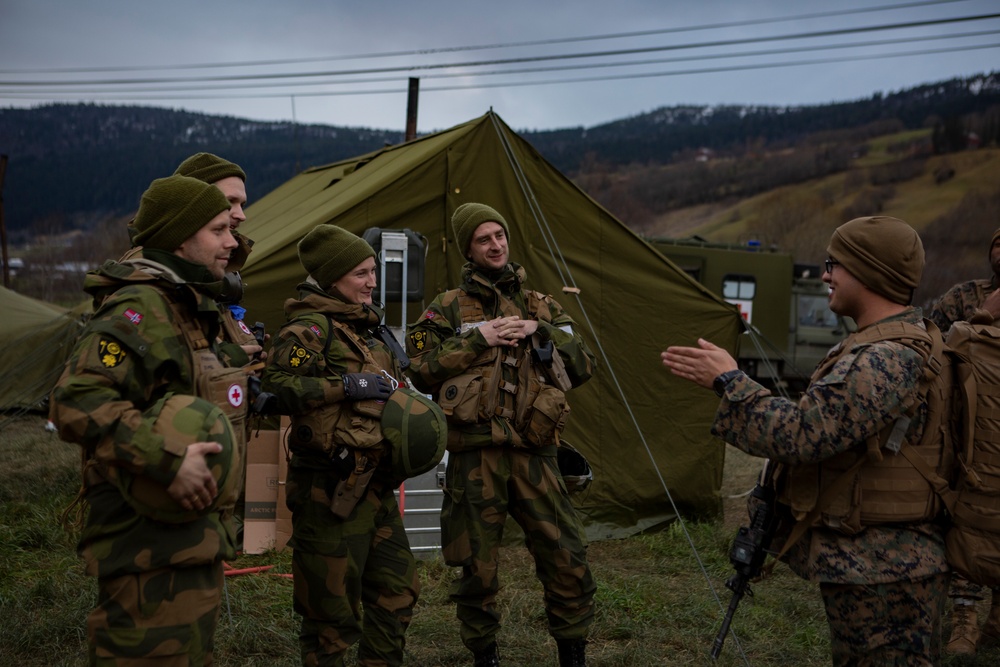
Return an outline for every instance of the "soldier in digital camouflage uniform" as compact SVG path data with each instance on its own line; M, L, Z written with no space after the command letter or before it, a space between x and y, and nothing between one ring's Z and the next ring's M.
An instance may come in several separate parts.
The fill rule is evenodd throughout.
M143 195L134 224L142 248L124 262L109 261L86 277L85 290L94 297L95 311L51 396L50 417L64 440L81 445L85 455L82 498L90 508L78 547L89 575L98 577L98 604L86 623L91 665L177 664L210 665L213 660L213 635L219 613L223 559L235 556L231 497L219 498L218 464L231 473L229 486L243 480L246 371L225 367L216 354L220 315L215 301L231 252L237 245L229 230L227 198L216 188L193 178L174 176L154 181ZM207 433L195 443L169 427L175 412L164 407L184 398L201 398L200 405L217 405L227 416L235 441L226 449ZM151 488L158 491L164 513L152 515L129 499Z
M999 229L993 233L988 250L988 259L993 275L988 279L977 279L957 284L940 297L932 306L929 317L943 333L947 333L953 323L960 321L989 324L1000 318L1000 233ZM983 599L982 587L972 582L955 572L952 577L950 597L954 600L952 615L953 629L945 648L948 653L964 655L974 655L980 642L994 644L1000 641L1000 590L992 589L990 613L980 632L975 602Z
M779 462L778 497L804 531L798 540L791 536L787 560L795 573L820 585L830 629L834 665L939 665L941 620L949 578L942 528L935 520L942 506L924 475L907 463L912 451L936 469L928 474L933 479L947 479L951 457L927 404L934 385L923 382L928 347L941 336L909 303L923 270L924 254L918 234L905 222L890 217L857 218L839 227L831 237L823 280L830 286L830 307L836 314L853 317L860 329L832 349L819 365L799 402L777 397L737 369L736 361L725 351L702 339L696 347L671 346L663 354L663 363L675 374L716 391L722 398L711 432L744 451ZM849 482L832 498L816 496L839 478ZM897 481L911 493L903 497L885 481ZM862 488L858 498L845 489Z
M376 284L374 250L364 240L339 227L322 224L310 231L299 243L299 259L310 276L299 288L299 298L285 301L288 320L276 336L263 377L263 389L277 396L278 411L292 416L288 439L292 457L289 465L286 496L293 523L294 610L302 616L300 644L304 666L343 666L347 649L357 641L359 665L402 665L406 632L419 591L416 566L393 491L395 486L388 470L389 459L379 420L384 403L402 376L398 360L377 334L383 313L371 301Z
M497 557L508 512L523 529L543 588L549 632L557 641L561 665L585 665L585 643L594 613L593 598L596 588L587 560L585 534L557 466L558 435L570 410L563 391L592 377L594 358L566 312L550 296L524 289L525 270L509 260L508 225L499 212L484 204L466 203L456 209L451 220L458 246L467 258L460 287L437 296L418 321L409 327L407 346L412 362L409 372L416 388L432 394L447 416L449 425L447 478L441 519L443 551L447 564L463 568L451 591L464 643L473 653L476 666L499 665L496 637L501 623L496 598L499 586ZM567 384L560 390L532 354L534 346L564 362Z

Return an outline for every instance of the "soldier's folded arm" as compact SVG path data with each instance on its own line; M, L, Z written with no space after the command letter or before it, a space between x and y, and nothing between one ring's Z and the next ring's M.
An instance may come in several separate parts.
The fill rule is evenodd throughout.
M133 363L131 349L123 342L102 333L91 335L92 340L80 346L80 356L72 360L63 379L54 388L52 398L58 418L60 436L63 440L81 445L99 462L149 477L165 485L172 483L183 459L183 452L173 453L161 435L154 433L152 427L155 418L146 418L134 401L151 402L150 394L156 385L153 376L147 376L141 366Z
M280 332L268 356L262 378L262 390L276 395L278 402L277 412L284 414L303 414L323 405L339 402L345 398L342 380L338 374L325 372L320 376L314 375L323 355L322 345L317 347L316 341L297 335L295 329L287 328Z
M408 373L417 389L424 392L433 392L441 383L450 378L463 373L481 353L490 347L477 327L456 335L453 329L445 323L428 326L422 322L411 327L407 340L407 353L411 361Z
M552 322L538 321L538 333L543 341L550 340L562 358L569 378L574 387L581 385L592 377L596 359L594 355L576 329L575 323L567 316L557 318Z

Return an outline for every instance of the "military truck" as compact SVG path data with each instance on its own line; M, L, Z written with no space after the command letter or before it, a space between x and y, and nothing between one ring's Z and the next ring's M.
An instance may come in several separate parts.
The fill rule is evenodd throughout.
M805 387L813 370L829 349L846 335L854 326L852 322L836 315L828 308L828 289L821 279L822 269L817 265L796 263L791 255L752 241L741 245L709 242L699 237L680 239L648 237L647 241L696 280L727 301L738 306L747 326L739 341L738 362L743 370L766 385L798 392Z

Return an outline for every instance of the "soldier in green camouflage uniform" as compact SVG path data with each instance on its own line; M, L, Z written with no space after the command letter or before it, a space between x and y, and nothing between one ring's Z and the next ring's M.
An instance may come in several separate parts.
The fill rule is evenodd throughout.
M557 467L558 435L569 411L563 391L592 377L594 358L568 315L551 297L524 288L525 270L509 261L507 223L497 211L483 204L469 203L458 206L451 220L459 246L470 261L464 267L461 287L437 296L418 321L410 326L406 344L413 363L408 371L417 389L431 393L449 418L448 464L441 522L444 557L449 565L463 568L451 591L465 645L474 653L476 665L499 665L496 638L501 621L495 598L499 589L498 553L508 512L522 527L542 585L550 634L558 641L561 665L584 665L586 637L593 619L595 584L587 561L585 534ZM533 355L533 347L556 356L565 369L563 389L556 387Z
M292 457L289 465L286 496L293 523L294 609L302 618L300 641L303 665L329 667L343 665L347 649L358 641L358 665L402 665L405 637L419 589L415 560L410 549L388 468L390 461L378 420L385 403L402 375L398 360L376 334L383 314L371 301L376 284L374 250L363 240L339 227L323 224L313 229L299 243L299 257L310 278L299 286L299 298L285 301L288 321L277 334L263 377L263 389L277 397L278 411L292 416L288 439Z
M145 247L125 262L108 262L87 276L84 289L94 296L95 311L51 396L50 417L64 440L81 445L85 455L83 500L90 509L78 547L89 575L98 577L98 605L87 621L91 665L177 664L210 665L222 583L222 559L234 557L231 497L220 505L218 479L208 462L224 451L219 442L208 437L193 443L180 437L158 418L166 399L196 396L224 410L237 439L222 467L241 477L245 443L239 438L245 417L246 372L223 366L216 353L220 314L215 301L230 253L237 245L228 228L229 203L219 190L196 179L174 176L154 181L143 195L135 221L137 241ZM125 497L140 490L137 484L158 489L163 502L195 515L193 520L158 521Z
M993 233L988 250L988 260L993 273L992 278L972 280L954 285L932 305L929 317L943 333L947 333L953 323L961 321L991 324L1000 317L1000 228ZM1000 642L1000 590L992 589L990 614L983 628L979 628L975 602L984 598L982 588L955 571L952 576L950 597L954 600L952 615L952 633L945 647L945 652L962 655L974 655L981 640L993 644Z
M915 332L915 336L933 337L937 332L923 321L919 310L908 306L923 269L924 255L918 234L904 222L890 217L854 219L835 230L828 249L829 258L823 280L830 285L830 310L854 318L860 329L828 353L799 402L776 397L737 369L737 364L727 352L701 339L698 347L669 347L663 354L663 362L674 374L715 390L722 398L711 432L751 455L771 458L783 465L778 495L796 513L801 492L809 493L814 514L797 513L805 533L789 547L788 562L797 575L820 584L829 623L834 665L939 665L941 619L949 576L942 529L935 520L941 506L926 479L891 448L924 446L924 429L931 420L923 381L925 358L918 348L889 339L882 332L897 330ZM896 505L887 496L880 510L888 514L876 522L869 497L897 492L865 485L869 469L885 470L895 466L888 474L905 473L920 500L918 518L895 517ZM818 491L848 467L846 461L860 465L859 496L842 493L833 500L847 499L842 506L817 500ZM920 455L930 464L945 461L949 454L936 429L927 427L931 434ZM860 516L859 525L846 526Z

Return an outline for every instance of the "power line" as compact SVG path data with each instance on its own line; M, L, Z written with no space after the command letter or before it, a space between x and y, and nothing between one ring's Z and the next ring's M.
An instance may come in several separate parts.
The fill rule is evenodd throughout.
M754 19L639 31L502 43L483 45L470 45L335 56L210 63L195 63L168 65L122 66L55 68L0 69L0 74L83 73L231 68L298 64L393 57L404 57L470 51L513 48L641 37L756 25L861 14L963 2L968 0L924 0L919 1L844 10L836 10L781 17Z
M1000 34L1000 29L936 35L924 35L913 37L852 42L725 53L598 63L522 68L491 71L441 73L424 75L423 80L435 80L474 76L479 77L537 73L586 69L602 69L709 60L732 59L866 47L988 36ZM294 84L284 83L266 83L201 86L168 86L144 88L132 88L129 93L240 90L294 86L349 85L392 82L399 81L398 77L380 77L337 81L311 81ZM73 91L74 94L91 94L116 93L118 89L106 88L90 88L84 91ZM33 89L32 93L57 93L69 91L50 91ZM990 45L981 45L975 48L989 48ZM939 49L925 53L940 53Z
M936 49L822 59L802 60L721 67L626 74L598 77L580 77L574 78L475 84L453 86L421 87L421 93L490 88L507 88L591 82L616 81L630 79L725 73L741 71L815 65L890 58L930 55L964 51L1000 48L1000 43L993 43ZM329 97L407 93L406 87L355 91L332 91L267 93L232 95L182 95L160 96L137 96L129 94L116 95L105 99L117 101L143 101L187 99L255 99L295 97ZM23 99L37 99L37 96L24 93L3 93L9 97ZM79 96L79 93L65 91L59 94Z
M308 78L401 72L425 71L463 67L478 67L482 66L619 56L646 53L739 45L775 41L785 41L799 39L811 39L841 35L943 25L1000 18L1000 12L979 15L866 26L757 37L718 40L651 47L646 47L577 53L521 57L468 62L414 65L334 71L210 76L196 77L170 77L156 78L35 81L0 81L0 85L15 88L20 87L31 88L45 86L70 87L88 85L131 85L171 83L242 81Z

